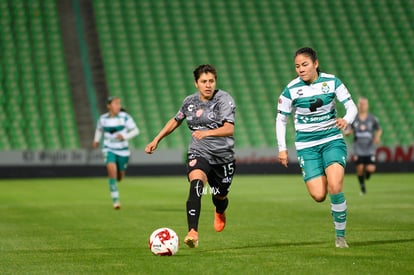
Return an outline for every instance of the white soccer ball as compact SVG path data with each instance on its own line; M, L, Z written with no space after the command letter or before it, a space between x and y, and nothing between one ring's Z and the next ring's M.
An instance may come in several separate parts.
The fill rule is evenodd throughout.
M151 251L154 255L163 256L171 256L177 253L179 246L179 240L178 236L175 231L169 228L163 227L165 228L159 228L154 231L151 235L149 239L149 247Z

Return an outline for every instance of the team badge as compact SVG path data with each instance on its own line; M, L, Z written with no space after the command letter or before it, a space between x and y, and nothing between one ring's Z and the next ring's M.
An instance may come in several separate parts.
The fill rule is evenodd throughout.
M194 159L190 161L189 164L190 167L194 167L196 165L197 161L198 160Z
M323 93L328 93L330 90L329 86L325 81L322 85L322 88L321 89Z
M202 115L203 111L203 109L200 109L196 111L196 117L200 117Z

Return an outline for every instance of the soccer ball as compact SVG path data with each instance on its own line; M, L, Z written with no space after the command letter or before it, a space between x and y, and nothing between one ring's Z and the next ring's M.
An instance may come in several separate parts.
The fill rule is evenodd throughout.
M172 229L164 227L165 228L159 228L154 231L151 235L149 239L149 247L151 251L154 255L163 256L171 256L177 253L179 246L179 239L177 234Z

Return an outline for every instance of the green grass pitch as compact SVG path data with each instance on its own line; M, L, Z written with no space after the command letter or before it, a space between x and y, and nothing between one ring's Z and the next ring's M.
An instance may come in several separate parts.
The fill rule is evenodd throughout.
M213 228L213 208L210 195L203 196L199 230L199 248L190 250L182 242L187 230L185 210L188 188L185 175L178 177L127 177L120 184L122 210L113 211L106 178L31 179L17 180L0 180L0 274L339 274L414 274L414 174L375 174L367 183L368 195L360 196L356 175L346 175L344 189L348 204L347 238L350 249L335 249L333 222L330 213L329 199L322 203L313 202L307 192L300 175L236 175L229 195L230 203L227 212L227 227L222 233L216 233ZM149 234L158 227L169 227L175 230L180 238L180 248L177 254L171 257L158 257L151 254L148 247Z

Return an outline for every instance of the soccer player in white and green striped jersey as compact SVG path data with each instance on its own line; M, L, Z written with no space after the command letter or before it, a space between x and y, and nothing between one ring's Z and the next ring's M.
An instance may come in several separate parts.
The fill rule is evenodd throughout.
M121 99L113 96L108 98L107 103L108 112L100 116L97 123L94 139L92 146L97 149L103 135L103 146L102 151L104 155L108 176L109 187L114 209L120 209L119 191L117 182L120 182L124 176L128 164L130 153L128 145L128 140L138 135L139 133L139 129L131 116L121 108Z
M294 123L296 132L295 143L299 164L309 193L316 202L324 201L328 193L331 201L331 213L333 217L336 235L335 246L341 248L348 248L345 238L345 234L347 214L347 205L345 197L342 191L347 155L347 147L342 132L355 118L357 114L357 108L344 84L334 75L319 72L319 63L316 52L311 48L305 47L296 51L294 58L295 67L298 77L291 81L283 91L278 100L278 113L276 119L276 135L279 148L278 159L286 168L288 164L288 155L286 143L286 131L287 119L289 115L294 115ZM335 103L336 99L345 106L346 113L343 118L337 117Z

